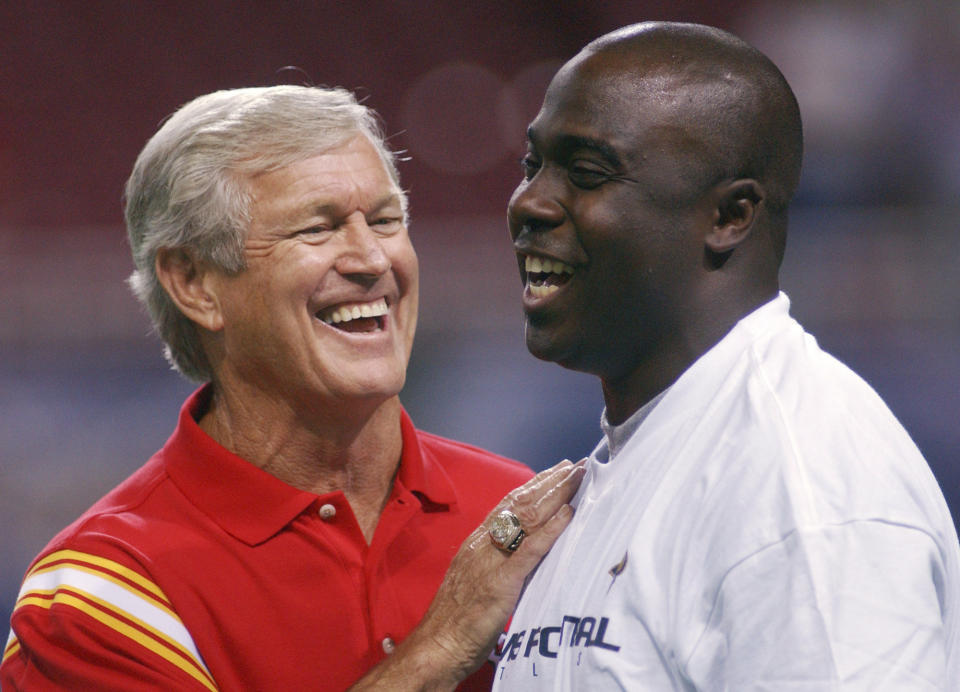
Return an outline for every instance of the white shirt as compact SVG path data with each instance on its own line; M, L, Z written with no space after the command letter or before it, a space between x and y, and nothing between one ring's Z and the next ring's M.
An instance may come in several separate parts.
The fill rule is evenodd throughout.
M826 352L789 315L789 300L782 294L738 323L724 339L692 365L669 390L616 429L607 429L615 454L604 439L590 458L571 524L531 578L512 621L496 676L495 690L897 690L960 690L960 546L942 493L915 445L871 387Z

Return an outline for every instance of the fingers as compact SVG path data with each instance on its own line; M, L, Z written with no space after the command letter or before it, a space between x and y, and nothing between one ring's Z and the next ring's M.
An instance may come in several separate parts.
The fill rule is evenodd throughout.
M540 473L521 487L512 492L496 507L495 513L507 508L517 515L526 533L530 534L551 519L560 508L570 501L578 488L584 473L584 459L575 464L568 460L563 460L555 466Z
M482 549L481 541L485 541L488 549L492 548L508 556L520 554L525 557L518 562L527 563L532 556L537 561L546 552L572 517L572 511L568 504L576 492L585 472L584 459L575 464L566 459L553 467L538 474L532 479L506 496L467 541L473 550ZM493 525L493 518L505 509L516 516L523 530L519 547L504 549L502 545L496 545L488 529ZM524 543L530 542L532 537L538 535L550 523L550 530L534 540L529 548L524 549Z
M573 518L574 513L570 505L564 504L551 516L549 520L534 532L526 537L517 552L523 551L520 557L523 562L531 565L530 569L540 562Z
M584 475L586 459L582 459L575 464L567 458L555 465L541 472L524 484L507 495L491 512L486 519L468 538L464 543L474 550L489 546L493 547L488 530L493 517L503 510L510 510L518 517L526 535L525 541L555 516L574 496ZM559 529L549 540L550 545L563 529ZM563 527L569 522L570 517L564 514Z
M568 503L575 493L585 472L583 461L575 464L566 460L540 473L524 485L507 495L480 526L466 540L454 558L442 584L426 615L407 642L423 642L432 659L449 662L451 670L467 672L476 668L486 657L514 608L526 579L572 519L573 510ZM495 546L489 531L493 517L503 510L511 510L520 519L525 537L513 552Z
M571 466L555 485L546 487L546 492L535 501L535 505L539 517L551 517L562 507L566 506L578 490L585 473L585 459Z

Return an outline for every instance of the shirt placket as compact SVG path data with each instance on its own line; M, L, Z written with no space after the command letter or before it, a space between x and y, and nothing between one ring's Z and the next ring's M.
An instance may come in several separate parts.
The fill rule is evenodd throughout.
M406 490L396 487L382 513L373 540L365 553L364 576L371 650L375 651L382 657L392 654L400 640L406 634L403 613L392 594L396 592L388 582L391 577L389 565L385 564L389 546L417 515L420 510L419 500Z

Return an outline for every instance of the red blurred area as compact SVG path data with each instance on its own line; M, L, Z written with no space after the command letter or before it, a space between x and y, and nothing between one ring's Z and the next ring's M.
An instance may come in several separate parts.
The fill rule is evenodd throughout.
M619 25L651 17L726 23L742 2L673 2L666 11L657 3L613 3L545 1L457 3L434 0L419 2L127 2L37 0L1 4L0 108L0 227L25 226L55 230L60 224L111 224L120 221L121 188L137 153L164 117L193 96L220 88L287 83L337 84L358 91L383 115L396 147L409 149L401 117L411 89L423 75L447 63L476 65L506 85L537 62L569 58L588 40ZM413 190L416 213L475 213L502 209L518 170L512 157L499 156L482 170L460 175L428 167L414 153L402 173ZM441 119L457 108L467 116L472 94L453 91L434 91L437 133L447 132ZM492 122L488 130L464 135L465 143L481 158L484 138L501 150L503 135ZM522 144L523 125L513 134L515 150ZM539 103L540 94L527 94L526 105ZM544 84L524 84L535 93Z

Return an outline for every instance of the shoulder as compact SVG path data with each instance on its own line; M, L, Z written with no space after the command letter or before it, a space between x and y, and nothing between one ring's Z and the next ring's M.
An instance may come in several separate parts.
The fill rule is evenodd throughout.
M213 683L191 637L153 571L156 554L169 549L162 546L171 535L162 516L153 510L158 488L163 486L163 473L151 462L127 479L56 536L32 563L24 578L11 618L12 630L3 662L4 674L21 681L38 679L41 667L73 689L164 689L213 688Z
M716 545L720 534L735 560L800 528L822 527L866 520L880 520L937 534L945 544L955 542L950 518L937 483L916 445L871 386L844 364L820 348L815 339L786 314L774 314L759 322L751 318L731 339L692 368L693 377L683 381L650 416L670 443L671 467L663 482L664 513L690 529L692 540L703 540L706 549ZM648 432L644 453L659 439Z
M501 483L511 484L508 490L525 482L534 474L527 465L498 454L493 453L476 446L442 437L428 432L417 430L417 437L424 454L429 456L431 460L439 464L452 476L483 477Z
M530 479L533 473L528 467L518 462L468 444L451 440L429 433L417 432L425 482L422 487L436 492L446 488L440 495L430 495L434 497L446 497L454 502L471 524L479 522L504 496Z
M176 559L177 549L205 531L208 521L181 493L167 474L161 454L157 454L143 466L107 493L76 519L52 538L31 564L31 570L55 554L87 554L100 557L146 574L162 561Z
M162 492L164 484L169 481L158 454L144 465L108 492L53 538L43 553L47 553L78 540L86 540L84 536L93 538L103 534L102 527L105 523L118 523L121 528L126 525L133 529L137 522L130 522L128 518L150 510L145 507L155 500L158 489ZM124 516L128 519L117 521Z
M818 489L818 498L826 502L820 506L832 520L876 516L878 502L897 512L899 521L910 523L905 515L918 505L940 504L940 494L928 465L907 431L879 395L866 380L832 355L821 349L814 338L797 327L793 332L767 342L758 357L752 381L747 383L744 395L752 415L744 427L758 438L769 440L788 464L787 471L795 471L797 483Z

